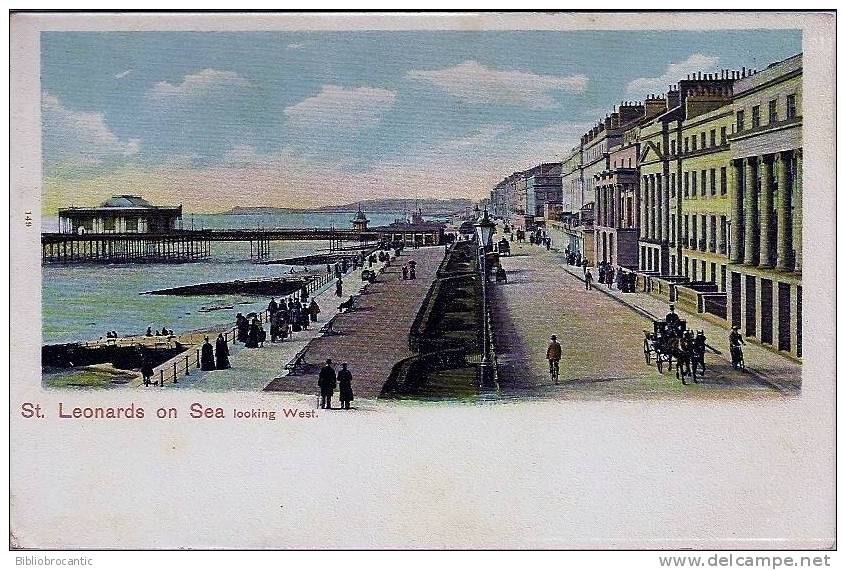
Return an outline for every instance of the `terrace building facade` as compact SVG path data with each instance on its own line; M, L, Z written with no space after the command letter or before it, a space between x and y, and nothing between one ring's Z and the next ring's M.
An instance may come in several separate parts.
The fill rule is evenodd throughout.
M546 204L560 204L562 200L562 194L561 163L544 163L529 170L524 173L526 188L525 223L528 228L544 224L545 218L544 213Z
M802 60L801 53L738 81L734 87L734 132L729 136L735 184L731 187L729 199L735 237L729 249L728 318L731 324L739 326L743 334L777 350L801 358L802 352Z
M578 146L572 148L562 161L561 178L562 176L562 204L564 212L577 212L587 201L591 201L590 196L585 194L585 183L583 173L583 150L581 142Z
M644 103L621 103L618 116L629 121L618 126L613 136L614 145L608 148L607 168L595 176L595 259L634 270L638 268L638 245L640 222L640 187L639 180L640 134L641 125L647 124L656 116L666 111L666 98L649 96Z

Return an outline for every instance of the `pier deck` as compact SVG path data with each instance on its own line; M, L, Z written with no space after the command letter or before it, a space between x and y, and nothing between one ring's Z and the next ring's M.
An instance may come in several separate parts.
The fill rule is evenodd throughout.
M250 242L251 258L265 259L270 252L269 244L273 241L328 241L330 252L341 248L344 241L355 241L365 244L378 240L377 232L327 228L260 228L256 229L224 229L174 230L162 233L41 233L42 263L119 262L185 262L207 258L210 254L210 243L215 242Z

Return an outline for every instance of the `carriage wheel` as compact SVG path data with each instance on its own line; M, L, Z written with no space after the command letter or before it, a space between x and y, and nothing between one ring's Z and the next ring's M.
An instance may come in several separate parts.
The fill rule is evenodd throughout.
M647 365L651 364L651 358L649 342L648 340L644 340L643 347L645 359Z

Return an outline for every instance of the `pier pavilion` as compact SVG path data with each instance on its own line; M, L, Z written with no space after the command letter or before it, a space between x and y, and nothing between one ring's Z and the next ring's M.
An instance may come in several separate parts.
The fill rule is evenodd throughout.
M83 234L88 233L104 234L145 233L166 233L177 229L182 216L182 206L154 206L140 196L128 195L117 195L107 200L97 207L72 207L59 209L59 233Z

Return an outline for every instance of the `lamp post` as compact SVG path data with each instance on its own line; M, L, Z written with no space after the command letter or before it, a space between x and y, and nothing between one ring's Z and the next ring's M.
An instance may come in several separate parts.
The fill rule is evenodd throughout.
M474 224L476 230L479 248L482 291L483 341L483 351L480 366L480 382L482 388L492 387L492 369L490 355L490 334L488 324L487 291L486 285L488 278L486 263L486 254L491 243L493 232L495 225L488 217L487 208L485 208L483 217Z

